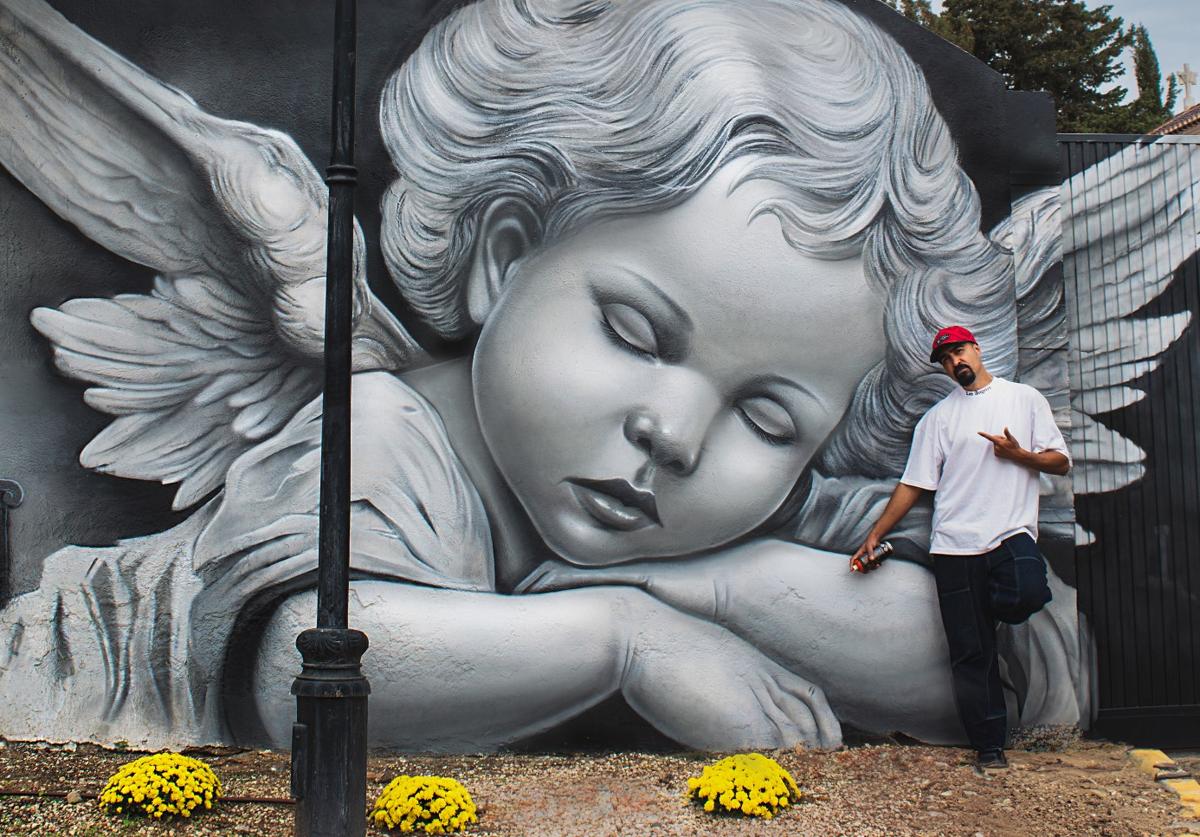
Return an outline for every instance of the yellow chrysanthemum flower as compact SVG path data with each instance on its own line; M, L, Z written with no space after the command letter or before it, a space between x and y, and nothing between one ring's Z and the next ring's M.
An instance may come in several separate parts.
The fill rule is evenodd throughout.
M165 815L189 817L193 809L202 804L211 809L211 802L220 798L222 791L220 782L209 766L196 759L172 753L160 753L137 759L122 766L107 782L99 797L99 807L107 812L121 814L142 814L148 817L160 818Z
M773 759L758 753L732 755L704 768L701 776L688 778L688 798L703 805L706 812L734 814L770 819L782 809L799 799L802 794L790 774Z
M385 829L397 829L402 832L423 831L427 834L441 834L460 831L468 824L477 822L476 806L467 790L456 780L442 777L402 775L391 781L380 794L369 816L376 826Z

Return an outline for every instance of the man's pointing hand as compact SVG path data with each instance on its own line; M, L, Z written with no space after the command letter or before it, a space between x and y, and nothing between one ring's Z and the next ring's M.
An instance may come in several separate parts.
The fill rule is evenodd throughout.
M979 435L991 442L993 446L995 457L1024 463L1026 452L1006 426L1003 432L1003 436L995 435L980 431Z

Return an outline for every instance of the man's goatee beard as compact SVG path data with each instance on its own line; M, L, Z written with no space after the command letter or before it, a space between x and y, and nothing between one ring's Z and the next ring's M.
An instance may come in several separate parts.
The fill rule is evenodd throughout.
M956 367L954 374L956 379L964 388L969 386L974 383L976 376L974 372L968 367L964 366Z

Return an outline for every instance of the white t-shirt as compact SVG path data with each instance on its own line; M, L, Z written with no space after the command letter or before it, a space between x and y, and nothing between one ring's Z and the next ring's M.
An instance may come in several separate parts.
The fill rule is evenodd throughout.
M1024 531L1036 540L1039 496L1039 473L1033 469L995 456L992 443L977 434L981 431L1002 436L1006 426L1022 447L1033 452L1058 451L1070 456L1046 398L1033 387L994 377L989 385L973 392L958 388L932 407L917 425L907 466L900 482L935 492L931 554L978 555L995 548L1005 538Z

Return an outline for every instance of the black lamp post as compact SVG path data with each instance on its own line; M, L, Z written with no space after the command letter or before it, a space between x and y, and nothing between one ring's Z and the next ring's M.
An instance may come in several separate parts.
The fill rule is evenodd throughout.
M21 505L24 497L23 489L17 481L9 479L0 479L0 608L12 597L12 564L11 543L9 529L9 511Z
M365 832L367 684L359 662L368 645L366 634L347 627L349 568L350 500L350 424L354 191L356 179L353 157L355 100L356 0L336 0L332 153L325 179L330 189L324 358L325 362L321 466L317 627L303 632L295 640L304 664L291 689L298 702L292 742L292 793L296 800L295 834L301 837L361 837Z

